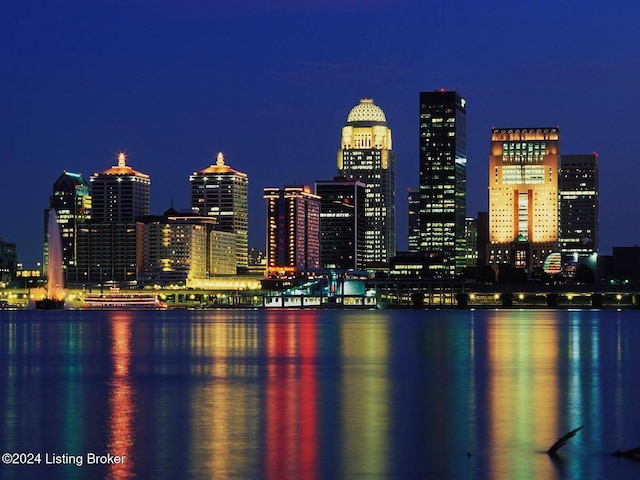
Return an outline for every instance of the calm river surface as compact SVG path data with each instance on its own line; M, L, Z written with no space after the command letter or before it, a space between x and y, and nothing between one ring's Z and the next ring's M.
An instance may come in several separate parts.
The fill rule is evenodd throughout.
M262 310L172 311L159 312L0 311L0 453L23 454L3 457L3 462L41 462L30 465L0 465L0 479L93 479L97 478L325 480L370 479L640 479L640 461L610 456L612 452L640 446L640 312L531 310L362 311ZM544 453L559 436L584 424L584 428L553 458ZM87 464L101 458L122 463Z

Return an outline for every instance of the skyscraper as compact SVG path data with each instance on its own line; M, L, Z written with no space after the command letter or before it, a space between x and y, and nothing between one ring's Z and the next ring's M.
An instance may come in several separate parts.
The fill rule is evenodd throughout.
M242 273L247 272L248 262L248 175L238 171L225 164L223 155L220 151L217 156L216 164L194 173L189 178L191 186L191 205L193 210L201 215L211 216L216 219L216 229L223 232L229 232L236 235L236 256L237 272Z
M64 171L53 185L53 192L50 197L49 206L56 211L61 236L63 268L67 283L76 281L76 278L69 278L69 274L74 274L77 270L71 267L76 265L79 226L90 220L91 216L91 202L90 187L81 174ZM45 269L48 269L48 258L46 258L48 232L47 232L49 209L45 213Z
M509 264L514 267L526 269L540 267L548 255L557 250L558 242L558 177L559 155L559 128L492 128L491 153L489 161L489 241L487 247L487 261L491 265Z
M560 251L566 259L576 261L598 252L598 225L599 221L598 210L598 184L599 180L598 163L598 155L594 153L583 155L561 155L560 159L559 186L560 215L559 222L559 243Z
M349 112L346 124L342 129L341 146L337 154L338 177L361 181L365 186L365 213L366 223L365 238L366 242L365 259L365 266L388 261L396 252L395 172L395 155L392 149L391 131L387 124L386 117L382 109L374 104L373 100L365 98Z
M343 179L337 177L333 180L319 181L315 182L316 195L320 197L321 208L320 213L320 262L322 268L362 270L364 268L366 219L365 214L365 186L362 182Z
M92 201L92 212L91 217L94 222L135 222L138 217L149 214L150 190L150 179L148 175L135 170L126 164L126 156L123 152L118 157L118 164L101 172L93 174L90 178Z
M298 272L316 269L320 268L320 197L312 193L310 186L286 186L282 188L265 188L263 195L266 201L267 211L267 276L291 275Z
M415 188L410 188L408 191L408 251L413 253L420 252L420 233L419 222L420 204L419 189Z
M80 226L78 239L77 278L79 283L91 285L109 283L135 286L141 266L141 254L142 230L138 228L137 220L141 217L149 214L150 179L148 175L135 170L126 164L126 156L121 152L118 157L118 164L91 176L92 212L91 221Z
M454 91L437 90L432 92L421 92L419 110L419 166L420 170L419 215L420 240L419 249L430 258L431 268L435 276L450 277L460 274L465 265L466 165L466 101Z

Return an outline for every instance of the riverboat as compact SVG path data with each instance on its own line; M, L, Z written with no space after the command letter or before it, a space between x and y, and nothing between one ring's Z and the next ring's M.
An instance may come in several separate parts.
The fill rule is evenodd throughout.
M359 295L352 295L337 297L328 297L297 295L281 295L268 295L263 298L263 306L266 308L305 308L328 309L347 309L356 308L373 309L378 308L377 300L375 296Z
M87 293L83 295L83 307L86 309L119 309L123 310L134 309L162 309L167 308L166 304L159 300L155 292L123 292L118 289L112 289L108 292L102 293Z

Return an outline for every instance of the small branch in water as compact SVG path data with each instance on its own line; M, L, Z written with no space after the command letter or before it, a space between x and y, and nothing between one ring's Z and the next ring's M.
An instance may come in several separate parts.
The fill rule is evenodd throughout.
M583 425L571 431L559 438L548 450L547 453L550 455L556 455L557 451L566 444L569 439L576 435L576 433L585 426Z
M612 456L628 458L636 459L636 460L640 459L640 447L638 447L623 451L618 450L610 455L612 455Z

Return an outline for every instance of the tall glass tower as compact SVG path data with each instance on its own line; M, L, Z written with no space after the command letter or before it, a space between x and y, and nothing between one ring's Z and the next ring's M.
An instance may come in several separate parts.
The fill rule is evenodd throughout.
M366 220L365 235L366 245L364 262L365 269L379 263L385 263L396 254L395 166L395 154L392 149L391 131L387 124L386 117L382 109L373 103L372 99L365 98L349 112L346 124L342 129L341 146L337 154L338 177L359 181L365 184L365 216Z
M585 257L589 257L598 252L598 232L599 184L598 155L594 153L581 155L561 155L558 179L559 197L559 242L560 252L571 260L576 262Z
M77 281L77 278L69 278L72 271L74 276L78 269L69 269L76 265L77 259L78 233L80 226L91 219L91 202L90 187L81 174L64 171L53 185L53 192L49 201L50 208L55 210L57 215L57 221L60 227L62 245L63 267L67 283ZM50 209L45 212L45 267L48 271L47 241L48 235L48 220Z
M466 243L465 237L466 197L466 101L455 91L438 90L420 93L419 124L419 181L419 227L420 231L419 250L426 253L430 260L430 267L435 277L452 277L460 274L465 266Z
M333 180L315 181L315 192L320 198L321 209L320 214L320 259L322 268L362 270L365 247L365 186L362 182L342 179L337 177Z

